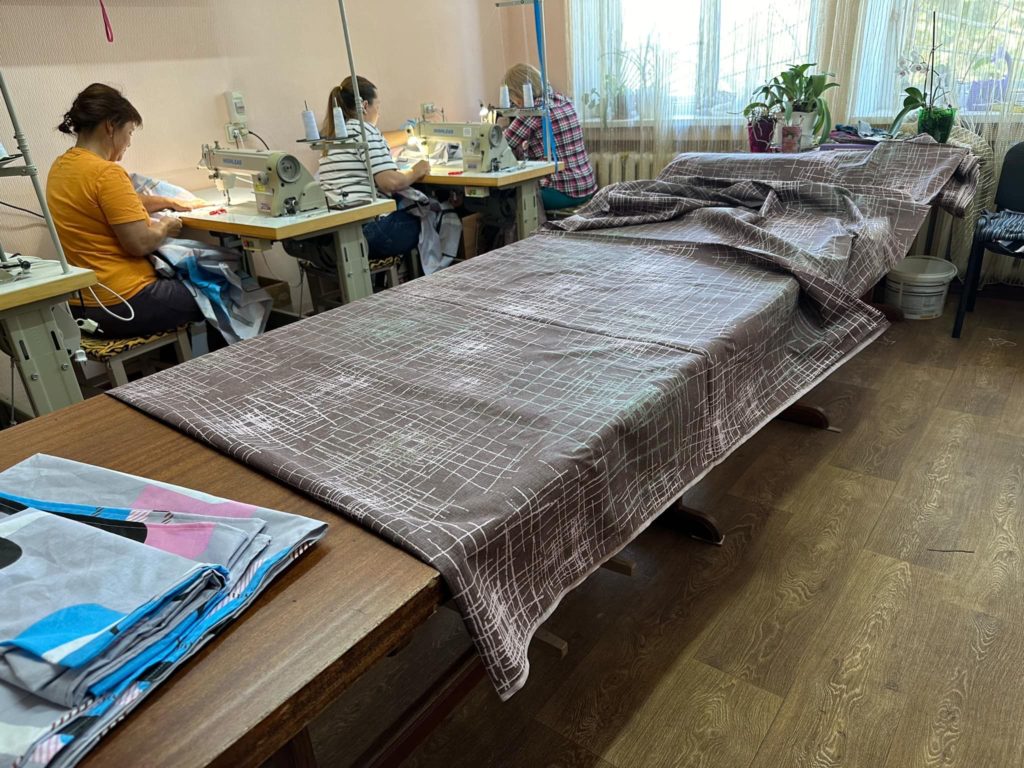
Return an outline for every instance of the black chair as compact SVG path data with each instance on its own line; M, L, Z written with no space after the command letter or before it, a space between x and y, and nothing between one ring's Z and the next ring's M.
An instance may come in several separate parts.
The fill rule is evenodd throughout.
M952 334L954 338L960 338L966 312L973 311L985 253L987 251L1016 258L1024 258L1024 254L1002 245L1000 241L1016 242L1018 248L1024 244L1024 141L1011 148L1004 160L995 199L997 212L986 211L980 217L975 231L972 248L959 302Z

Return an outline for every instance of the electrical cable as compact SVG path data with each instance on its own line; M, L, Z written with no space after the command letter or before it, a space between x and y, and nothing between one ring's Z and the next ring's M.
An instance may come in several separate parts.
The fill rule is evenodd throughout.
M134 309L126 299L118 293L109 287L101 283L97 283L98 286L112 294L128 307L129 313L128 317L121 316L113 312L104 305L99 299L91 286L86 288L92 296L99 306L99 308L107 314L121 321L128 322L134 320L135 316Z
M14 209L19 211L36 217L45 220L45 217L41 214L31 210L0 200L0 205Z
M8 426L16 426L15 397L15 363L13 355L10 358L11 383L10 387L11 407Z
M249 130L248 133L258 139L264 146L270 152L270 147L264 139L253 131Z

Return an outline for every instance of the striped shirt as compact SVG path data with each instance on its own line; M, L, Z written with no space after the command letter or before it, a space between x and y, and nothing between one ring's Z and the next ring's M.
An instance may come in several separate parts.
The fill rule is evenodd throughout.
M597 185L584 144L582 128L572 103L560 93L552 91L550 111L556 153L560 171L541 180L540 185L551 187L573 198L588 197L596 192ZM541 116L522 116L516 118L506 130L505 136L513 152L519 159L538 160L544 159L542 120Z
M372 194L365 163L356 148L345 147L331 150L326 156L322 156L319 161L319 182L326 192L334 197L348 201L370 199ZM397 170L397 165L391 157L390 148L379 130L369 123L365 123L367 141L369 145L371 164L373 175L388 170ZM349 137L361 138L359 121L353 118L345 121Z

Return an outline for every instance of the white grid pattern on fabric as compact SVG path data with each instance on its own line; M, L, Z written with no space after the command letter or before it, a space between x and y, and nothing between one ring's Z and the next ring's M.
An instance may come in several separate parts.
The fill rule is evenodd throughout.
M904 153L883 150L893 181L915 191L853 184L866 173L863 167L830 155L769 162L772 172L747 157L687 156L672 161L659 182L636 182L605 189L564 227L586 231L544 233L464 264L141 380L115 391L114 395L309 494L438 568L446 579L498 692L507 698L526 681L528 640L562 595L634 536L691 482L785 404L885 326L881 315L854 297L866 278L905 252L928 207L957 182L962 157L923 144ZM766 183L726 181L760 172Z

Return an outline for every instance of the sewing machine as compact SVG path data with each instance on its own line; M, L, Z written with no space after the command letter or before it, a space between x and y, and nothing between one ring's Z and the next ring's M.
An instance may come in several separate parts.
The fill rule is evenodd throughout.
M265 216L275 216L289 215L327 207L325 195L321 187L296 157L286 152L261 150L223 149L215 142L214 146L203 145L201 166L209 169L218 189L225 194L230 205L230 191L237 176L247 176L251 178L258 214Z
M422 142L436 142L458 143L462 145L464 170L469 173L476 172L488 173L514 167L518 162L508 144L500 127L491 123L481 122L430 122L421 120L407 131Z

